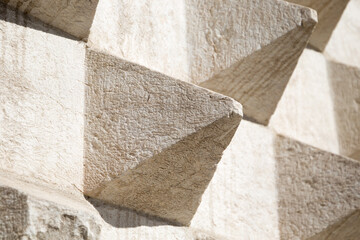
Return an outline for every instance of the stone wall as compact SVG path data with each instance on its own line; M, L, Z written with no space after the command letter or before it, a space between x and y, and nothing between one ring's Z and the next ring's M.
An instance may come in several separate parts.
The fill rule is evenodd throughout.
M318 0L254 0L196 1L192 0L88 1L0 0L0 239L192 239L196 240L215 239L346 239L355 240L359 238L360 180L360 56L359 0L340 1Z

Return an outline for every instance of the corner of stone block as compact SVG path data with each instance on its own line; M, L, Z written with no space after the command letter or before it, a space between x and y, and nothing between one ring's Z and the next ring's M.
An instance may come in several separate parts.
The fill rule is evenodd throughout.
M301 26L306 27L315 27L318 22L318 15L316 10L310 8L304 7L302 7L300 11L301 11Z
M238 115L242 120L243 116L243 109L242 104L238 102L233 99L230 98L231 102L232 101L231 105L232 103L232 109L231 109L233 114Z
M227 96L221 95L223 94L217 94L220 96L218 96L221 101L225 101L227 104L229 112L229 116L234 116L232 117L238 116L240 120L243 118L243 108L242 104L238 102L232 98Z

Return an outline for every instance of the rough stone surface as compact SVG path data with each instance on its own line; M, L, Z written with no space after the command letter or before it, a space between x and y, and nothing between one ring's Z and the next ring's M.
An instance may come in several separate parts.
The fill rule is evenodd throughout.
M312 34L310 38L309 43L312 47L320 51L324 51L325 48L333 32L343 13L343 12L349 1L350 0L286 0L289 2L295 3L301 5L309 7L317 11L319 23L317 25L315 30Z
M273 112L285 86L308 39L316 22L316 12L300 6L277 0L267 1L254 0L232 1L197 1L193 0L175 1L168 1L166 5L161 1L133 1L124 0L120 1L100 1L92 26L88 44L93 48L110 53L130 61L135 62L178 79L198 84L234 98L242 102L249 118L253 119L265 125Z
M332 154L284 137L278 136L275 142L274 149L276 154L278 177L279 219L279 224L281 239L306 239L324 230L360 208L360 181L359 176L360 162L358 161Z
M35 17L43 22L51 25L80 39L85 39L88 37L90 29L95 12L98 0L78 0L74 1L60 0L2 0L0 1L15 9L25 14Z
M350 215L360 207L359 181L357 173L360 168L360 162L322 151L296 141L276 135L264 127L243 120L227 150L226 150L215 174L204 194L189 228L172 226L166 221L107 204L95 199L86 200L78 195L70 195L54 189L46 189L16 180L16 177L2 174L0 178L1 187L0 206L2 219L15 219L0 225L1 234L13 234L29 236L30 239L54 239L60 235L67 239L160 239L165 237L168 239L305 239L329 230L334 236L342 236L356 233L356 215ZM347 224L337 227L336 223L345 219Z
M90 196L168 219L183 224L188 224L197 208L203 192L211 179L223 152L230 141L241 119L241 105L230 98L166 76L143 67L108 55L88 50L87 55L86 123L85 132L86 145L85 150L85 193Z
M97 1L0 0L0 239L187 239L191 240L228 239L355 239L359 238L360 180L360 148L360 98L358 50L360 0L351 0L322 55L311 50L305 51L268 128L256 123L267 124L316 22L315 11L279 0L200 0L162 1L138 0L100 1L86 52L84 43L75 41L80 38L86 41ZM347 1L331 1L289 0L308 3L319 10L320 24L312 39L321 39L320 44L325 44ZM247 119L237 128L241 119L241 105L220 93L225 93L243 102ZM194 83L220 92L216 93L194 85ZM19 9L16 13L7 6Z
M84 70L85 48L84 44L58 36L56 31L39 22L25 18L11 10L7 9L0 2L0 115L0 170L20 174L23 178L38 182L50 184L57 188L73 190L77 188L81 189L83 184L83 145L84 103Z
M360 39L360 0L350 0L350 1L345 10L331 37L329 42L324 52L325 55L335 61L343 63L352 66L360 67L360 43L359 45Z
M203 231L185 227L178 227L172 226L160 221L152 219L139 215L134 212L116 208L105 204L99 203L93 206L83 198L71 196L66 196L66 193L58 192L51 189L41 187L17 180L12 176L11 181L1 172L0 177L0 220L0 239L27 239L31 240L74 239L79 240L106 239L122 239L126 240L133 239L159 239L182 240L199 240L226 239L220 236L209 234ZM109 219L114 215L119 217L108 223L104 221ZM116 226L124 222L129 223L128 227Z
M344 219L329 227L322 232L318 234L313 237L309 238L309 240L335 240L342 239L351 240L355 240L359 239L360 233L360 210L357 210L344 218Z
M333 153L349 156L360 150L360 69L348 66L328 60L320 53L310 50L306 50L303 54L272 118L269 125L279 133Z

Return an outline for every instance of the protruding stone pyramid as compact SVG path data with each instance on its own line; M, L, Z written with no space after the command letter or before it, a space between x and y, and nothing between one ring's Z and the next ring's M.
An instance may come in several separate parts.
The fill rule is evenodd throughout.
M279 133L333 153L351 156L360 150L360 69L332 61L327 59L320 53L310 50L305 50L277 108L270 122L270 126Z
M343 12L349 1L350 0L286 0L289 2L295 3L301 5L309 7L317 11L318 15L319 21L313 34L311 35L309 43L312 47L320 51L324 51L329 40L335 28L343 13Z
M230 239L238 239L237 236L251 236L255 239L306 239L318 234L360 208L360 179L358 175L360 168L360 162L324 151L303 143L275 134L269 129L243 119L229 146L225 151L213 178L204 194L203 199L192 221L190 226L197 229L209 229Z
M243 120L232 141L224 154L216 172L207 189L191 223L190 228L170 226L166 221L140 215L128 210L119 208L90 199L95 208L81 197L56 190L33 185L17 180L18 177L0 171L0 217L7 216L7 223L0 221L0 234L15 234L48 239L53 239L63 235L81 239L85 236L89 239L125 239L131 237L137 239L157 239L165 237L169 239L236 239L240 236L250 236L260 239L306 239L310 237L322 235L326 232L340 236L349 229L356 232L356 209L360 208L359 193L360 181L357 174L360 168L360 162L323 151L293 140L276 135L263 126ZM338 227L339 223L347 223Z
M88 50L87 55L86 107L85 112L86 117L85 136L86 141L85 152L85 194L109 202L168 219L183 224L189 223L200 202L201 196L210 181L223 152L230 141L241 119L242 113L241 105L229 98L153 71L138 65L100 53Z
M272 114L316 22L315 12L307 8L277 0L177 1L100 1L93 21L97 1L3 1L19 11L10 10L0 3L0 239L59 239L231 239L350 239L358 236L360 200L360 162L355 160L359 154L358 68L345 65L357 65L357 26L358 0L350 1L351 14L344 13L323 55L306 49L293 78L307 76L299 80L291 80L268 127L264 127ZM195 85L194 83L228 94L245 102L246 121L237 129L242 116L240 104L230 98ZM92 26L88 43L76 41L74 37L87 41L91 22ZM342 43L352 43L344 47L344 55L339 54ZM328 152L344 154L350 158Z
M146 0L121 2L113 1L100 1L98 7L91 30L88 44L95 49L110 53L129 61L134 62L178 79L197 84L229 96L241 102L246 110L246 117L263 124L267 123L277 104L296 64L297 60L306 44L316 23L316 12L310 9L282 1L275 0L265 1L239 0L220 1L214 0L206 1L188 0L167 2Z
M241 105L230 98L182 81L176 80L138 65L87 49L87 54L83 43L59 36L57 31L49 29L49 26L33 19L28 19L1 4L2 15L0 38L2 49L1 62L4 70L0 72L1 114L0 164L2 170L11 173L21 173L23 178L35 183L45 183L54 188L75 193L82 191L85 183L85 193L108 201L185 224L189 223L214 172L224 150L230 141L241 119L242 113ZM113 191L113 196L103 194L109 190L109 185L135 178L139 182L133 181L131 186L122 186ZM147 205L140 198L132 197L149 188L153 189L148 197L144 195ZM86 159L85 164L83 159L84 137L84 121L86 125L85 134L86 142L85 149ZM115 194L125 190L129 195L121 199Z

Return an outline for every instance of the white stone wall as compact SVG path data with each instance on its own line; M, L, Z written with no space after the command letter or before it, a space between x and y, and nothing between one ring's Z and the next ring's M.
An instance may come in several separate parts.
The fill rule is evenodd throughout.
M360 12L357 0L351 0L343 12L346 1L290 0L314 8L319 12L319 23L312 36L317 19L315 10L280 0L198 1L129 1L125 0L105 1L12 1L2 0L0 4L0 239L229 239L312 239L344 239L357 240L359 235L360 181L360 110L359 36L357 16ZM309 48L303 50L310 39Z

